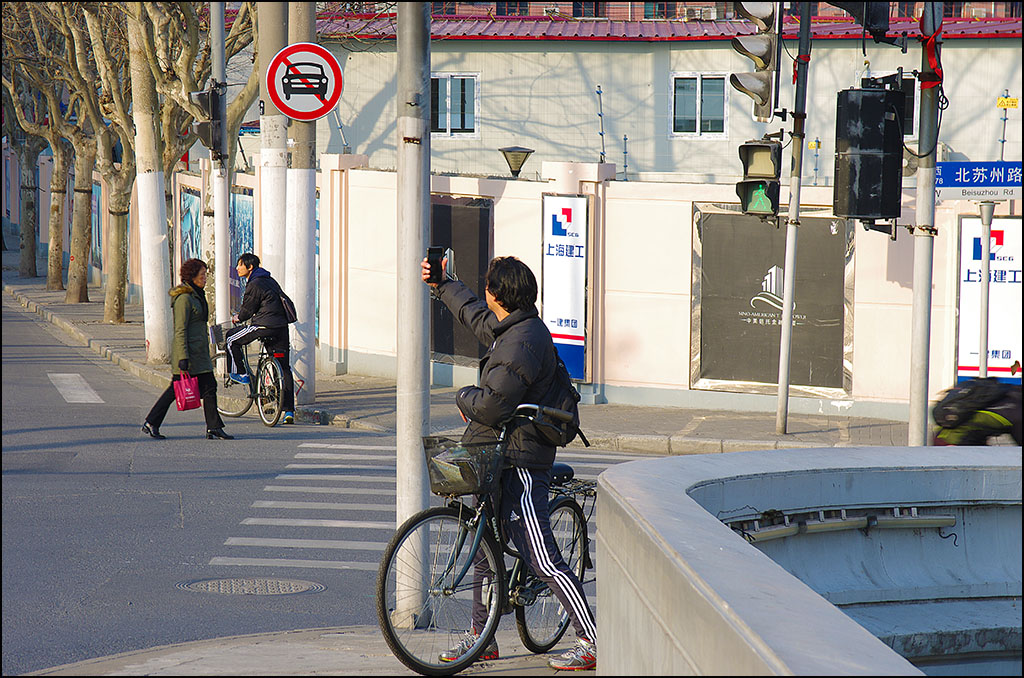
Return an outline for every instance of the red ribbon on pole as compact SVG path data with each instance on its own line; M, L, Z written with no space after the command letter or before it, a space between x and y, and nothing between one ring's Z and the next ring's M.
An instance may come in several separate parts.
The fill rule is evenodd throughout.
M794 59L793 66L793 70L792 81L795 86L798 80L798 64L802 62L809 65L810 58L810 54L800 54Z
M939 19L939 24L931 35L924 35L924 16L922 15L920 22L920 28L921 32L924 37L924 47L925 51L931 71L920 74L921 90L932 88L941 85L943 76L941 67L938 62L937 53L937 37L941 33L942 23L942 18Z

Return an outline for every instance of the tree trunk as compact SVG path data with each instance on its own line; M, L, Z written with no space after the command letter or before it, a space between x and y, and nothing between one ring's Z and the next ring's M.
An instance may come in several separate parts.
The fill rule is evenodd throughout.
M109 202L110 221L108 230L109 238L104 256L104 268L106 272L104 310L104 323L124 323L124 317L127 276L128 222L132 186L134 182L134 174L126 179L120 171L117 176L106 178L110 193Z
M63 268L63 246L66 196L69 175L68 170L69 163L68 148L63 139L57 138L56 142L50 145L53 150L53 173L51 177L50 192L51 196L49 220L49 240L47 280L46 290L65 290L62 276Z
M75 175L72 224L67 290L64 303L81 303L88 302L88 266L92 234L92 175L95 164L96 151L94 139L90 138L75 145Z
M148 363L166 363L170 361L172 325L171 310L167 302L167 292L171 286L169 272L162 150L159 133L158 102L153 75L143 50L143 27L133 13L127 13L131 80L132 84L138 188L140 255L147 359Z
M21 198L21 206L19 219L21 256L19 264L19 276L25 278L33 278L37 276L38 204L38 189L36 174L38 155L46 145L45 141L33 136L28 136L25 142L19 149L19 155Z

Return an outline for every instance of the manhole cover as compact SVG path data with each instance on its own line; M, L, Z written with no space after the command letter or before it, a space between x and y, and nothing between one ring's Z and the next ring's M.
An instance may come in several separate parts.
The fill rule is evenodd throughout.
M282 595L302 593L316 593L325 590L325 586L314 582L299 580L256 578L238 578L234 579L217 579L178 583L176 588L195 592L237 595Z

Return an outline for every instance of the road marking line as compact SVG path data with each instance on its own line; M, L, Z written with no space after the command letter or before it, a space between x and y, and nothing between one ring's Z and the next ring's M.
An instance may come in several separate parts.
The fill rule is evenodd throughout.
M364 483L388 483L393 484L397 481L394 477L378 476L366 476L339 474L316 474L291 473L275 475L275 480L320 480L343 481L350 481Z
M394 471L396 467L394 465L388 466L346 465L348 464L288 464L285 468L320 469L348 469L370 471Z
M395 522L358 521L348 520L268 518L246 518L240 522L245 525L282 526L297 527L317 527L340 528L383 529L394 531L397 526Z
M305 486L265 486L263 491L278 492L321 493L347 494L366 495L394 495L397 490L386 488L355 488L333 487Z
M105 401L92 389L81 375L76 373L46 373L49 378L67 403L104 403Z
M396 451L396 446L347 444L335 443L337 444L321 443L303 443L298 446L302 448L346 449L355 450L367 450Z
M305 453L297 453L294 458L301 459L317 459L363 461L386 461L389 457L378 455L362 455L338 453L320 452L309 452Z
M385 542L307 539L264 538L230 537L224 543L228 546L251 546L266 547L344 549L376 551L383 551L388 544Z
M556 460L572 459L577 461L598 460L603 460L617 462L647 459L653 458L653 455L630 455L619 453L599 453L577 452L568 452L561 450L558 451Z
M354 504L323 502L283 501L256 501L251 506L257 508L300 509L335 510L346 510L376 512L394 512L395 506L387 506L367 504Z
M333 561L317 560L285 559L243 558L213 557L209 565L248 566L291 567L352 570L377 571L380 563L368 562Z

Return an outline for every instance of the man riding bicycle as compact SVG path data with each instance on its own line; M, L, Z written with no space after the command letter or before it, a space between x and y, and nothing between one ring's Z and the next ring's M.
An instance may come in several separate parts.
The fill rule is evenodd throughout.
M236 324L251 319L251 324L230 329L225 336L226 349L229 356L229 378L239 383L248 384L251 378L246 374L243 356L244 346L258 339L262 339L270 352L283 354L279 359L282 370L283 390L283 423L289 424L294 423L294 382L290 364L290 346L288 322L281 300L282 289L266 269L260 268L260 259L253 253L244 253L238 257L236 269L239 276L247 280L240 311L231 318Z
M462 439L465 443L497 440L499 426L512 415L519 404L540 402L555 380L557 359L552 339L536 309L538 286L532 271L516 257L498 257L491 261L486 274L485 301L479 299L462 283L442 275L442 283L429 283L431 267L426 258L421 265L423 279L460 322L475 333L479 340L490 347L479 363L479 386L466 386L457 393L456 404L469 423ZM577 646L548 662L551 669L580 670L596 668L596 623L579 578L572 572L560 554L550 528L548 511L550 476L557 448L547 443L531 422L512 423L501 486L500 518L515 547L541 580L547 584L569 616L578 637ZM474 627L463 641L439 656L440 661L455 661L475 643L486 618L486 609L474 601ZM480 659L496 659L499 653L496 641L482 651Z

